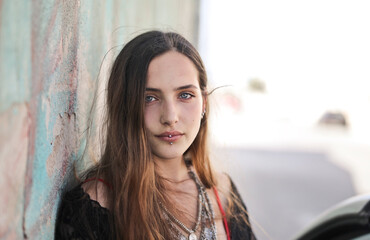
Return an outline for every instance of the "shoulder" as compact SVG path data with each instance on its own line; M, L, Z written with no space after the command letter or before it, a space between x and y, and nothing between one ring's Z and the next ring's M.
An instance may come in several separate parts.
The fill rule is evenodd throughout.
M220 198L223 207L226 207L228 202L229 197L230 199L230 194L232 190L232 185L230 177L225 173L221 172L217 172L215 173L216 181L216 188Z
M220 198L222 198L222 202L226 204L223 206L227 206L228 200L233 199L234 199L242 203L244 207L244 203L235 184L231 178L227 173L221 172L217 172L215 173L216 179L216 188L220 195Z
M233 239L247 239L254 240L256 239L251 227L249 220L249 214L246 206L235 184L229 175L225 173L220 173L216 175L218 183L217 185L224 194L226 198L226 207L228 211L228 216L227 216L231 233Z
M236 186L236 185L232 179L227 173L221 172L216 172L216 174L217 186L216 184L217 189L227 195L227 197L238 198L236 199L242 200L241 197L241 196Z
M90 199L97 202L100 206L104 208L109 209L108 200L108 194L109 188L107 184L101 181L97 180L92 180L94 181L88 181L82 184L81 187L85 193L90 196L89 197Z
M232 187L231 183L231 179L230 179L229 175L223 172L217 172L215 173L216 179L216 185L217 189L221 192L228 193L231 191Z
M90 198L90 195L84 191L84 187L80 184L63 195L59 209L56 224L55 239L93 239L91 235L108 237L104 239L109 239L110 232L110 223L111 215L107 208L102 207L100 203L92 198Z

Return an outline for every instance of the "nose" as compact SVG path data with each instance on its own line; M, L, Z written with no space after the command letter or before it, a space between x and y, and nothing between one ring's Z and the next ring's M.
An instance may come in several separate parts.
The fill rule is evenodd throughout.
M174 124L178 122L178 110L175 103L171 101L167 101L162 104L161 114L161 118L160 120L163 125L173 126Z

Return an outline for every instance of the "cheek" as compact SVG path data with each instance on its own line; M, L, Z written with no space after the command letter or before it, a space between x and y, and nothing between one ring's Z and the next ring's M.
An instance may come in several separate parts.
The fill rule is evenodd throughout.
M201 114L202 108L200 104L196 104L192 106L190 106L187 108L186 108L184 116L190 121L193 123L195 123L199 122L201 118Z
M148 109L145 109L144 114L144 118L145 126L147 129L151 129L153 126L153 124L156 118L155 117L156 111L152 111L154 110L150 108L146 108Z

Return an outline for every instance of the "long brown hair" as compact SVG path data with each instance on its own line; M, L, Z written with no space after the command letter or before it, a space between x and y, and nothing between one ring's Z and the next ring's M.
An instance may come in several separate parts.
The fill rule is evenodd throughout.
M105 148L98 165L88 171L88 177L102 178L111 184L111 190L107 192L108 203L112 213L116 239L171 239L167 220L163 216L159 203L164 203L168 202L164 189L163 179L156 174L155 167L144 124L144 113L145 101L144 94L149 63L156 57L169 51L176 51L186 56L193 62L199 73L199 84L205 99L207 94L207 76L203 63L197 50L181 35L171 32L150 31L142 34L127 43L116 58L112 67L107 87L105 134ZM200 131L186 153L191 156L191 161L203 184L208 188L216 184L212 171L207 150L207 114L205 114L201 122ZM210 109L206 100L206 110Z

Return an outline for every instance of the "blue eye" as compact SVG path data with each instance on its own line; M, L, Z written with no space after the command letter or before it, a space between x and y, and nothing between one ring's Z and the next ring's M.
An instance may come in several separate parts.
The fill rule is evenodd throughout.
M189 99L195 96L189 93L181 93L179 97L181 99Z
M145 97L145 102L148 103L155 101L157 99L153 96L149 96L151 95Z

